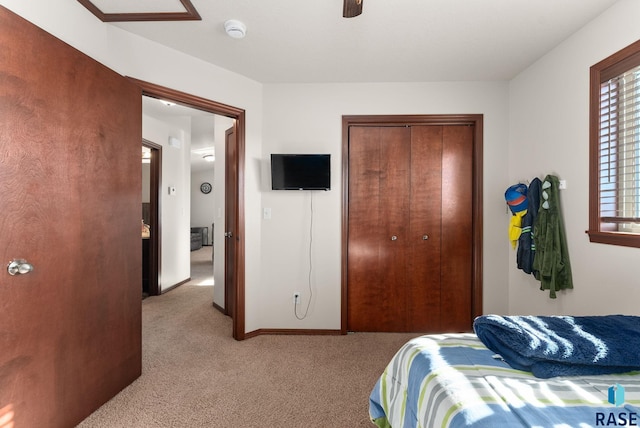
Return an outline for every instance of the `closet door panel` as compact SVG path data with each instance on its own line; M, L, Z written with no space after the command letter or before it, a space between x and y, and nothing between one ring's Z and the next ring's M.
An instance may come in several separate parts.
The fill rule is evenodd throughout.
M473 225L472 213L473 183L473 126L446 126L443 133L442 180L442 192L445 196L442 200L442 248L441 266L442 272L441 295L442 326L443 331L469 331L472 325L471 300L472 276L472 247Z
M349 184L348 301L348 324L350 329L356 331L398 331L404 329L405 320L400 309L404 306L404 292L398 285L405 283L404 240L406 224L401 218L408 198L400 196L399 187L408 186L408 179L401 176L408 170L408 131L402 128L366 127L351 127L349 145Z
M411 140L410 233L409 231L410 250L408 254L408 272L410 279L407 284L407 316L410 321L409 330L414 331L432 332L439 331L440 326L441 248L442 166L442 148L443 126L413 126Z
M381 261L384 271L380 278L382 285L392 292L393 310L393 320L385 325L381 326L379 331L407 331L407 323L408 311L403 310L407 307L408 297L409 273L407 272L409 239L409 224L410 202L409 198L410 180L410 128L402 127L384 127L380 129L381 153L381 177L380 184L381 204L379 208L380 213L379 238L382 245Z
M375 305L377 311L391 311L386 306L388 290L384 289L377 280L381 274L379 238L373 232L380 222L379 214L380 194L379 176L380 148L378 135L367 128L351 128L349 150L349 204L348 281L348 321L350 329L360 331L367 327L368 307Z
M474 127L465 125L429 125L404 126L353 126L349 127L348 154L347 328L351 331L386 331L441 332L470 331L472 322L473 236L473 145Z

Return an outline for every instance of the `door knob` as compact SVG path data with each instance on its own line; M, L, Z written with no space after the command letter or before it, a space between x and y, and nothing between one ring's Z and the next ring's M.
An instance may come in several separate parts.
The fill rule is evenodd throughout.
M18 275L27 274L33 270L33 266L23 259L15 259L8 264L7 269L8 273L13 276Z
M394 241L395 241L399 238L395 235L393 235L392 237L391 235L391 240Z
M224 237L229 238L231 238L233 235L231 231L227 232L225 232L224 235Z
M422 236L422 240L428 240L429 238L429 236L425 234L425 235Z

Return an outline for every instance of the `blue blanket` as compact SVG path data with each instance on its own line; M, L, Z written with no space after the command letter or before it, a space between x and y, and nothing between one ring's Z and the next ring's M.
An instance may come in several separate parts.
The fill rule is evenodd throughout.
M478 317L474 322L475 333L487 348L498 354L511 366L516 369L532 372L536 377L547 378L558 376L591 375L622 373L640 369L640 317L620 315L594 316L509 316L488 315Z

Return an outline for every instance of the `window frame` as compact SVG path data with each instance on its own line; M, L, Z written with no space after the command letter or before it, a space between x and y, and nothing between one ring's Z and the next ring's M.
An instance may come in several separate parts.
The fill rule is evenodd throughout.
M590 69L589 122L589 225L587 233L591 242L640 248L640 233L635 233L603 230L600 212L600 167L600 111L601 83L632 69L640 65L640 39L594 65Z

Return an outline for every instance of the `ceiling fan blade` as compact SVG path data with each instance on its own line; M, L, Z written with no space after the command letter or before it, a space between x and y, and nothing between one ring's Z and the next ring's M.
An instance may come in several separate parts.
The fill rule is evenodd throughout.
M344 0L343 13L343 17L348 18L356 17L362 13L363 4L363 0Z

